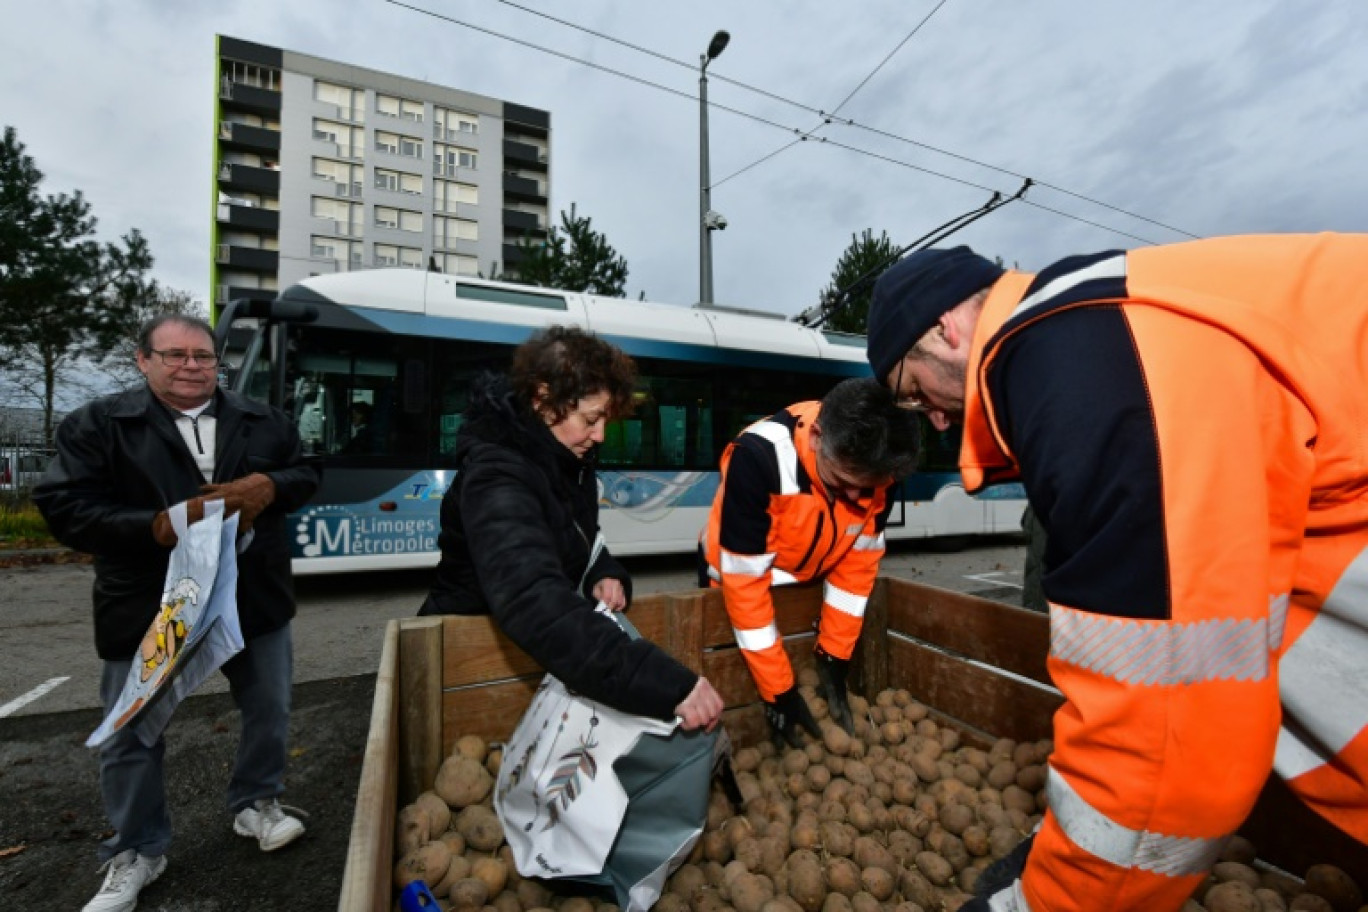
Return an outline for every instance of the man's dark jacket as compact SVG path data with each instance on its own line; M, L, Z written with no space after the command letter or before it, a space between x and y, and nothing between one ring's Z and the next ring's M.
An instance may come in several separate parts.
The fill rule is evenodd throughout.
M477 384L456 444L457 477L441 502L441 557L434 586L419 614L491 614L506 635L571 689L625 712L668 719L697 682L698 676L646 640L631 641L611 620L593 611L592 587L602 578L620 579L630 599L630 578L605 548L586 574L598 525L597 480L592 459L580 459L556 439L539 417L519 411L504 381L486 375Z
M68 415L55 434L57 454L32 496L58 541L95 556L94 610L96 647L101 659L116 660L131 658L158 609L171 551L154 540L151 526L157 512L196 496L205 482L168 409L145 386L97 399ZM318 485L318 471L304 463L298 431L280 411L221 389L215 394L216 453L213 483L228 482L259 471L275 483L275 501L254 520L255 538L239 558L238 609L246 640L282 628L295 614L286 514L304 505Z

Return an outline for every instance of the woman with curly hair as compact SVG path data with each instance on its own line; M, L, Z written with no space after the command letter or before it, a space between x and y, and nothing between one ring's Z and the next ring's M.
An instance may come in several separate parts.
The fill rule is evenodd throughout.
M508 637L573 691L625 712L662 719L681 717L683 729L713 728L721 717L722 699L707 681L646 640L631 640L611 619L594 611L597 601L616 611L626 609L631 599L630 577L605 548L598 548L598 502L594 455L609 420L628 413L637 370L630 358L614 346L578 328L554 326L540 332L516 349L508 377L486 375L477 380L455 447L457 476L442 502L438 577L419 614L490 614Z

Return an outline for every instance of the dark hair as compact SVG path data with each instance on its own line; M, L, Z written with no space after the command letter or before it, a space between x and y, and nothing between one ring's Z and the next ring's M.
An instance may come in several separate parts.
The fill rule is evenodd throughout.
M204 332L210 340L211 347L216 347L213 329L206 321L200 318L188 315L172 313L165 313L156 316L143 323L138 332L136 341L137 349L146 357L150 357L152 353L152 337L157 329L164 325L173 323Z
M824 454L850 471L868 478L903 478L914 470L920 452L920 430L916 413L896 406L893 393L873 378L853 378L842 381L822 399L820 413L820 444Z
M547 389L541 405L556 422L563 419L583 397L603 392L609 395L608 413L611 418L630 413L636 374L635 362L618 348L577 327L569 326L553 326L537 333L514 352L510 380L515 398L530 412L542 385Z

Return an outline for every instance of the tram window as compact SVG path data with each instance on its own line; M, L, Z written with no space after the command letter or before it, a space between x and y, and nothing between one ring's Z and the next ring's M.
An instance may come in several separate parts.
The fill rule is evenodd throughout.
M633 395L633 414L608 422L599 458L604 466L633 466L665 468L711 468L716 464L713 449L713 382L695 365L662 362L640 358L638 382Z
M917 468L920 472L959 472L959 456L962 438L962 427L958 424L953 424L944 431L937 431L924 416L920 416L922 449Z
M296 423L305 453L336 455L374 459L392 455L403 456L407 462L425 453L425 411L420 388L425 381L424 358L418 356L426 342L405 337L317 330L301 335L290 353L284 406Z
M433 432L438 459L449 460L455 450L456 437L463 422L463 416L470 403L471 386L478 374L484 371L505 372L514 347L509 345L459 340L435 340L431 366L434 403L432 412Z
M798 372L748 369L720 373L719 378L720 389L725 389L725 394L719 394L719 429L724 436L719 445L723 447L753 423L771 416L789 405L810 400L819 400L840 381L839 377Z

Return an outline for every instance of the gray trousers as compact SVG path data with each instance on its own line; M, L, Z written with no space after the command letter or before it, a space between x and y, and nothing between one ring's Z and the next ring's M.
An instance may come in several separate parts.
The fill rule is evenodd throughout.
M221 671L229 680L232 696L242 716L242 730L227 796L227 809L234 813L260 799L270 799L282 793L286 762L292 679L292 627L288 626L247 641L244 650L223 665ZM106 814L117 833L102 844L98 854L102 862L131 847L149 857L164 855L171 841L172 827L166 803L163 761L166 747L162 737L151 748L145 747L131 730L123 730L105 743L100 752L100 783ZM130 659L104 662L100 690L106 714L113 708L134 660Z

